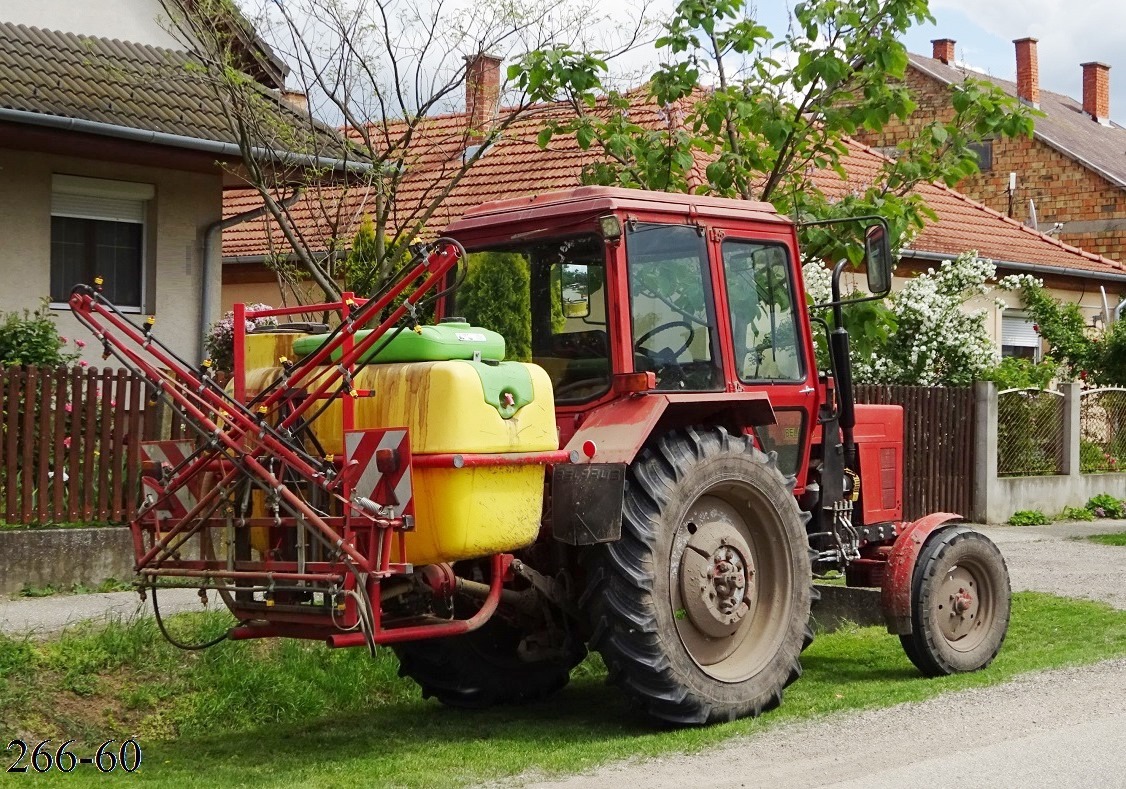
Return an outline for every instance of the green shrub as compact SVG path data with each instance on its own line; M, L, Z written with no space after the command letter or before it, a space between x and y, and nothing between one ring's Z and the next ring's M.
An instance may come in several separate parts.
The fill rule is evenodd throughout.
M0 364L7 366L25 365L48 366L65 365L75 360L79 354L68 349L67 340L59 335L53 315L45 303L35 311L11 312L4 314L0 322Z
M1119 519L1126 518L1126 503L1110 494L1102 493L1091 498L1087 503L1086 508L1094 513L1096 517Z
M1048 525L1052 522L1048 517L1038 510L1021 510L1014 513L1007 522L1009 525L1020 526Z
M1030 360L1016 357L1005 357L994 367L981 375L981 379L995 382L999 390L1012 389L1045 389L1056 376L1060 367L1050 356L1046 356L1041 362L1035 363Z
M1069 507L1064 508L1059 517L1060 520L1091 521L1095 519L1095 514L1089 509L1085 507Z

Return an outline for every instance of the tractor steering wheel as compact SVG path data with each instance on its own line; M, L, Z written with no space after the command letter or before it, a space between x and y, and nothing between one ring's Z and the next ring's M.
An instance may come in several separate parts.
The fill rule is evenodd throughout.
M651 350L643 347L644 343L656 335L664 331L675 328L680 327L687 329L688 333L687 339L681 347L673 352L669 349L673 358L676 359L690 347L694 338L694 328L691 323L685 320L676 320L661 324L646 332L635 341L635 348L640 351ZM663 353L664 348L662 351L657 353Z

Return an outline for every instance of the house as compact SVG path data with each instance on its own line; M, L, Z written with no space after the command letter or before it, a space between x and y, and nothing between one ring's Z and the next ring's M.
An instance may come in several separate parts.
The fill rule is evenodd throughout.
M939 185L923 184L917 190L938 216L903 250L895 284L970 249L996 261L999 275L1027 273L1040 277L1058 297L1081 304L1092 316L1103 313L1102 289L1115 305L1126 292L1126 267L1117 262L1082 250L1030 228L965 195ZM428 226L435 234L471 207L487 201L534 194L579 185L583 167L596 159L595 151L582 151L574 138L555 138L546 150L538 147L537 136L549 118L560 118L571 110L561 105L543 105L509 126L505 133L453 188ZM244 223L224 235L223 298L225 308L237 301L258 301L274 304L286 299L268 262L284 255L286 243L276 225L264 218ZM418 151L396 200L408 205L425 198L460 161L465 149L467 113L436 116L420 127ZM331 212L333 216L361 217L369 199L360 189L335 198L322 192L294 206L294 215L307 237L346 238L346 229L325 225L323 205L344 202L343 210ZM990 298L979 305L988 311L987 326L997 342L1011 355L1039 355L1040 339L1024 316L1003 309ZM820 187L832 196L872 182L883 159L882 154L855 142L841 161L849 177L844 182L828 168L817 173ZM654 105L641 102L630 109L631 118L646 125L674 122ZM238 214L258 204L257 194L231 192L224 212ZM466 106L481 105L470 86ZM1005 295L1013 307L1019 303L1016 294Z
M86 331L68 314L67 299L72 285L103 276L107 296L127 313L156 315L158 332L183 359L199 360L202 331L216 318L220 301L220 244L224 190L246 187L240 172L243 155L218 93L201 60L174 37L161 0L18 0L5 4L6 19L0 21L0 191L0 260L6 286L0 290L0 312L34 309L47 299L64 336L85 337ZM333 129L310 126L307 111L288 104L283 93L286 68L249 30L239 32L245 55L240 65L256 80L265 99L263 111L279 123L306 129L321 143L320 150L344 150L344 141ZM253 151L267 166L301 165L303 154L294 147ZM332 170L351 164L321 156L315 162ZM101 363L100 348L86 347L86 361Z
M956 41L946 38L934 40L931 57L910 53L905 81L918 107L908 121L889 124L881 133L862 136L861 141L888 152L931 120L948 118L954 113L950 105L951 88L969 77L986 80L1040 112L1032 138L986 140L979 148L980 173L958 184L959 191L1019 221L1032 222L1030 204L1034 205L1037 226L1066 243L1119 261L1126 261L1126 129L1109 119L1109 65L1097 62L1082 63L1083 95L1079 100L1040 88L1036 38L1022 38L1015 41L1015 81L988 76L961 67L955 59Z

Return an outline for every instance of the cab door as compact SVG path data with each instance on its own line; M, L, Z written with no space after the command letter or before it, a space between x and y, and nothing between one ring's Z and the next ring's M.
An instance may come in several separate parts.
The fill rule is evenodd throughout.
M808 447L818 408L817 367L813 352L799 262L792 232L755 231L723 230L710 233L717 305L721 315L724 374L729 391L762 390L768 391L778 424L753 428L760 449L777 452L779 469L784 475L797 475L797 493L804 489L809 457Z

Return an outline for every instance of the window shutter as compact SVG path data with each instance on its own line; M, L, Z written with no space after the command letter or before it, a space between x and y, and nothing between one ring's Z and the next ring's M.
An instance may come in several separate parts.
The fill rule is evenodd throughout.
M104 179L88 178L55 173L52 177L52 215L89 219L129 222L144 224L145 202L155 197L154 185Z
M136 200L61 193L55 192L52 197L52 215L79 218L117 221L144 224L144 202Z
M1040 338L1034 328L1034 322L1023 316L1010 316L1004 315L1002 319L1002 346L1029 347L1040 348Z

